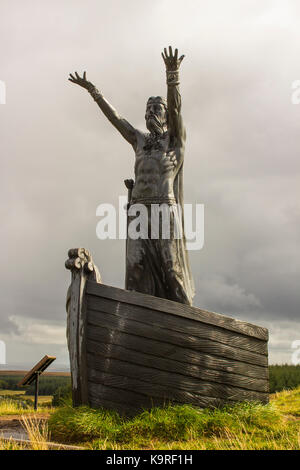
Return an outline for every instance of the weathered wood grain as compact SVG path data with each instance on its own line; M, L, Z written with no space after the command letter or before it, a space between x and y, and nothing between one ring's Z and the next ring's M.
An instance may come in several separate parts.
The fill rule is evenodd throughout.
M217 313L211 312L176 302L132 291L128 291L90 281L88 280L86 293L106 298L113 299L117 301L140 306L195 320L217 326L249 336L252 336L265 341L268 341L268 330L262 327L238 320Z
M170 373L174 372L183 375L194 377L203 380L240 387L251 390L265 392L269 391L268 383L266 380L256 379L242 375L200 367L196 365L179 362L162 357L158 357L126 349L126 348L110 344L98 343L94 341L88 341L87 346L87 351L92 354L99 357L115 359L128 362L132 364L136 364Z
M89 251L83 248L75 248L68 251L69 257L65 263L65 267L71 271L71 283L68 290L66 302L67 318L67 336L71 370L72 393L73 405L75 406L88 403L87 375L86 362L86 301L85 288L87 279L101 283L101 277L98 269L93 262Z
M91 388L95 390L96 387L93 388L93 384L97 384L97 388L98 398L102 397L103 398L120 404L132 406L130 407L135 408L150 408L154 406L165 406L170 401L166 398L160 397L155 397L155 405L154 400L150 393L146 394L145 393L141 393L131 388L127 387L121 388L122 384L122 380L119 380L118 386L116 388L110 384L102 383L98 381L96 382L89 380L89 384L91 385Z
M88 403L87 382L86 367L85 337L86 329L85 325L86 319L86 298L83 294L86 278L82 270L78 269L72 269L72 281L69 290L69 299L67 299L67 310L68 314L67 319L67 331L69 355L70 359L73 402L74 406L85 403Z
M113 332L107 328L96 326L88 326L87 333L88 340L94 341L100 349L105 351L108 346L114 344L125 348L133 353L143 353L153 356L153 359L160 358L170 359L174 361L181 362L184 367L187 364L192 364L204 368L218 370L243 375L257 379L268 380L268 368L247 363L236 360L214 356L207 354L200 354L196 351L179 346L166 343L125 333L115 330Z
M234 387L224 384L209 382L175 373L170 373L153 369L135 364L131 364L126 362L114 359L100 359L96 356L88 353L88 361L89 367L100 372L109 373L113 375L117 375L127 377L138 378L139 381L149 383L151 390L157 385L162 385L168 388L183 390L205 396L227 400L236 401L252 400L264 402L268 402L268 394L244 389L239 387Z
M121 415L128 417L138 414L142 410L137 406L132 406L127 404L116 402L110 399L106 399L100 394L98 390L97 385L98 384L88 383L89 395L89 402L91 407L96 408L101 408L113 410L117 412Z
M164 334L168 335L168 330L176 331L187 334L216 341L260 354L267 355L267 342L222 328L182 317L171 315L167 315L163 312L159 312L152 309L144 308L137 306L119 302L109 299L101 298L91 295L87 295L87 305L89 310L100 311L121 317L124 319L134 320L151 326L154 325L165 330Z
M118 391L119 396L115 398L119 401L122 400L122 390L135 390L145 395L151 393L151 405L156 406L167 406L170 404L181 404L188 403L195 406L202 407L218 407L225 404L225 400L209 397L203 397L193 393L175 389L169 389L159 385L149 390L149 386L147 383L131 378L102 373L92 369L89 372L89 383L94 392L94 396L98 398L98 403L100 403L101 397L109 396L109 391L113 388ZM103 392L104 388L99 389L96 384L102 384L108 391L104 394ZM145 407L145 402L143 406L136 400L135 406Z
M88 310L88 323L91 325L105 327L113 331L121 331L125 333L156 340L163 342L188 348L203 353L232 359L236 359L246 363L262 366L267 366L267 356L244 350L223 344L207 339L197 337L190 335L169 330L167 335L163 329L156 326L152 326L140 323L136 321L121 318L110 314Z

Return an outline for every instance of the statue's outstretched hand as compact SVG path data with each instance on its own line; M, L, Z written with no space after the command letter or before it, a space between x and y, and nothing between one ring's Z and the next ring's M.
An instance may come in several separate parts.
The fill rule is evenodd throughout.
M165 63L167 71L173 71L178 70L182 61L185 56L181 55L178 59L178 50L176 47L174 54L173 53L172 48L173 47L169 46L169 55L166 48L164 48L164 53L161 54Z
M86 76L86 72L83 73L83 77L82 78L77 74L79 73L75 72L75 76L71 74L68 80L88 90L91 86L93 86L91 82L87 81Z

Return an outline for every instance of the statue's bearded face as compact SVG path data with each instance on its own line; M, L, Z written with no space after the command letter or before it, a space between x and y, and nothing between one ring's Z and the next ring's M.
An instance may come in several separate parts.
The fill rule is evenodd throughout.
M162 134L166 131L167 125L167 110L165 105L161 101L153 99L153 100L149 99L147 103L145 118L146 122L146 126L149 131L154 134Z

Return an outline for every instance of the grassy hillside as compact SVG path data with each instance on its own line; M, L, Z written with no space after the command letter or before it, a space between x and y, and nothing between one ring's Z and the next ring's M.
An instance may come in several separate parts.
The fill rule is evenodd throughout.
M300 449L300 387L291 391L285 391L272 395L270 404L266 405L251 403L243 403L225 407L221 409L199 409L189 406L171 406L164 409L157 408L144 412L132 419L123 419L116 413L103 410L95 410L87 407L73 408L69 406L60 407L51 416L49 420L49 429L53 438L64 442L83 443L89 448L96 449L196 449L200 450L221 449L238 449L242 450L265 449L279 450L284 449Z

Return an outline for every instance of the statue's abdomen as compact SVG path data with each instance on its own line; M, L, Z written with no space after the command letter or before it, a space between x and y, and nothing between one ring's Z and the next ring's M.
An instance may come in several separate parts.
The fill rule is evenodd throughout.
M137 155L135 167L135 184L132 193L132 202L147 202L151 203L153 198L153 203L166 202L174 202L173 182L174 178L174 165L170 164L170 160L167 154L157 154L153 155Z

